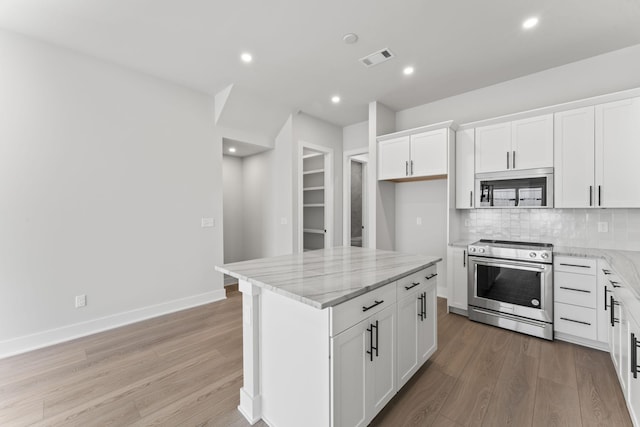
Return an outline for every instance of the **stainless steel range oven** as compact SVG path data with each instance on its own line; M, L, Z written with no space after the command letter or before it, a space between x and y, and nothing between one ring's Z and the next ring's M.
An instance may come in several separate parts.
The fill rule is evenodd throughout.
M469 319L543 338L553 341L553 306L552 257L553 245L544 243L518 242L494 240L481 240L468 246L468 311Z

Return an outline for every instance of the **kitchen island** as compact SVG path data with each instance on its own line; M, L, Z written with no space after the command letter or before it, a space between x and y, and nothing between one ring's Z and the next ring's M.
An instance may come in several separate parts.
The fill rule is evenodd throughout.
M354 426L367 425L437 348L436 301L437 262L442 261L440 257L410 255L387 251L349 247L340 247L236 263L215 267L219 271L237 278L243 297L243 357L244 383L240 393L239 409L251 424L263 419L273 427L301 426Z

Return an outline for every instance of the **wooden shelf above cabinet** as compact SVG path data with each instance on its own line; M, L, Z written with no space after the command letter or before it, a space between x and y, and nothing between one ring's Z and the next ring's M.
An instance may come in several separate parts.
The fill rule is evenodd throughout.
M324 173L324 169L318 169L314 170L304 171L303 174L304 175L319 174Z
M432 180L447 179L448 175L447 174L444 174L440 175L435 175L419 177L411 177L392 179L388 179L385 181L396 182L406 182L423 181Z
M314 187L307 187L302 190L304 191L317 191L324 190L325 187L323 186L318 186Z

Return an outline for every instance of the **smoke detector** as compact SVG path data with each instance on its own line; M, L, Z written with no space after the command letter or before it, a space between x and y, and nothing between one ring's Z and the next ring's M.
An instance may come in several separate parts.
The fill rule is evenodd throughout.
M395 56L387 47L378 51L359 59L367 68L369 68L391 59Z

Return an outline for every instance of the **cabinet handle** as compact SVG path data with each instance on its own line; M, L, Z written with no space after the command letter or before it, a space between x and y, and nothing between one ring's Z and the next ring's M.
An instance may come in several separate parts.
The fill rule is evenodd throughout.
M374 304L371 304L373 305L367 307L365 306L362 307L362 311L365 312L383 303L385 301L383 300L379 300L381 301L374 300Z
M429 276L425 276L426 279L429 280L437 276L439 274L435 273Z
M418 298L418 299L420 302L420 309L418 313L418 316L422 322L424 320L424 316L423 311L424 313L423 306L424 306L423 299L423 294L420 294Z
M425 320L427 316L426 307L426 292L423 292L423 297L422 301L423 307L423 321Z
M466 267L466 259L467 253L466 255L466 250L463 250L463 267Z
M410 175L413 175L414 173L414 166L413 168L414 163L412 159L410 162Z
M566 287L561 286L558 288L562 289L579 292L587 293L591 293L591 291L589 290L585 290L576 288Z
M408 176L409 175L408 170L408 161L405 161L405 176Z
M512 166L514 170L516 167L516 151L513 151L513 155L512 160L513 166Z
M619 305L619 303L615 301L614 297L610 295L610 310L611 308L610 315L610 322L612 327L614 327L615 323L619 323L619 319L615 317L614 313L615 309L615 305Z
M590 326L591 324L592 323L581 321L576 320L562 317L559 318L562 320L563 320L580 324L582 324Z
M410 286L405 286L405 290L409 290L421 284L419 282L415 283L417 282L412 282L412 285Z
M591 267L592 266L584 265L573 264L565 263L559 263L559 265L573 267L581 268L585 268L590 269Z
M378 320L375 321L375 325L373 324L371 324L371 328L374 329L375 327L375 339L376 343L375 348L372 344L372 350L375 350L376 356L377 357L379 356L378 351L379 342L378 325ZM373 354L372 357L373 359Z
M370 328L366 328L368 329L365 331L369 332L370 338L370 349L365 352L370 355L370 361L373 361L373 329L374 325L372 324L370 324Z
M598 185L598 206L601 206L601 185Z
M470 207L473 207L473 191L470 191Z
M589 206L593 206L593 186L589 186Z
M620 282L613 281L609 279L610 284L615 288L619 288L621 287Z
M606 275L611 275L612 273L611 271L606 269L602 269L603 273Z
M607 309L609 306L607 304L607 293L612 291L606 288L606 285L604 288L604 311L607 311Z
M506 154L507 158L507 169L509 169L510 168L509 163L509 153L507 150Z
M631 368L631 372L633 375L633 379L637 379L638 372L640 368L640 365L638 361L638 348L640 348L640 342L632 331L631 336L631 364L630 362Z

